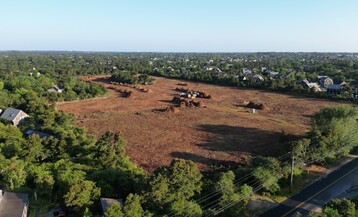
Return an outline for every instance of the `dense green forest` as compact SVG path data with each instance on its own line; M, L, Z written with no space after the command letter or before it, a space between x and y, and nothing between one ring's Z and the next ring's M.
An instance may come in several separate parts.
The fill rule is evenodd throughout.
M115 79L134 79L133 83L144 83L149 81L148 76L140 77L137 72L203 81L220 84L235 85L240 84L239 77L221 77L199 69L210 65L219 67L229 74L240 75L242 67L250 68L254 71L264 65L288 75L288 68L297 70L299 74L294 76L313 77L322 73L338 80L358 80L358 58L347 54L338 55L330 54L154 54L90 53L47 53L8 52L0 54L0 109L11 107L25 111L30 116L18 128L4 121L0 125L0 185L11 191L31 193L30 216L35 216L37 212L44 213L56 206L66 206L75 216L101 216L99 197L122 198L125 205L112 205L103 215L107 217L126 216L249 216L246 207L253 193L272 195L280 194L280 190L289 187L290 159L293 154L302 167L296 167L294 171L298 178L302 175L305 163L328 163L357 149L358 145L358 107L344 106L323 109L313 117L313 129L296 141L283 141L281 153L277 153L277 157L254 156L249 164L228 167L222 166L211 172L202 173L193 162L180 159L173 160L169 166L157 169L153 174L148 174L131 162L130 158L126 155L125 142L118 132L108 132L97 139L86 133L85 129L76 126L73 116L57 111L54 102L89 98L105 95L107 91L104 87L79 80L76 75L101 74L113 74ZM45 133L50 136L41 139L39 135L25 135L27 129ZM49 92L48 90L57 84L63 87L64 92ZM190 69L193 73L182 73L183 69ZM34 191L38 199L34 199Z

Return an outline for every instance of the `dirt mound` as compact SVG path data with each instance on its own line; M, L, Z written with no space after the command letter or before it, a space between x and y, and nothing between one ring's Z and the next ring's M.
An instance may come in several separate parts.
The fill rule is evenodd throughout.
M174 98L170 101L176 104L180 104L182 101L183 100L179 97L175 96L176 97L172 97Z
M140 91L143 92L147 93L151 91L150 90L145 88L139 88Z
M185 88L180 88L178 87L174 90L181 92L185 92L185 93L189 91L189 89Z
M177 85L182 86L187 86L188 84L184 82L179 82L181 83L177 83Z
M176 96L170 101L175 104L180 108L191 107L206 107L204 103L201 101L190 100L182 98Z
M122 96L126 98L130 98L134 97L134 93L133 92L126 89L122 90L124 89L120 89L118 90L122 95Z
M197 107L202 108L207 106L201 101L199 101L197 105Z
M245 106L246 106L251 102L249 101L243 101L242 105Z
M212 99L212 96L209 94L204 93L203 96L203 98Z
M265 110L269 110L269 106L268 108L267 104L262 103L258 103L251 101L246 105L246 107L254 109Z

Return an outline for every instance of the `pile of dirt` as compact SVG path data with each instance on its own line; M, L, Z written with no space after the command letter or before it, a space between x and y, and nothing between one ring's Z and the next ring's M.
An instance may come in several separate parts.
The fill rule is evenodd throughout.
M265 110L269 110L269 106L268 108L267 104L263 103L258 103L251 101L246 105L246 107L254 109Z
M183 86L187 86L188 84L184 82L181 82L176 85Z
M251 101L243 101L242 106L247 106L250 102Z
M190 100L178 97L174 97L171 101L172 102L178 106L179 108L192 107L199 107L201 108L206 107L204 103L201 101Z
M147 93L151 91L150 90L145 88L139 88L140 91L143 92Z
M130 98L134 97L134 93L133 92L126 89L122 90L123 89L119 89L119 92L123 94L121 95L126 98Z
M180 104L182 101L183 100L179 97L175 96L176 97L172 97L174 98L170 101L176 104Z
M202 92L202 94L203 98L212 99L212 96L211 95L204 92Z
M175 90L180 92L184 92L185 93L189 91L189 89L185 88L181 88L177 87Z

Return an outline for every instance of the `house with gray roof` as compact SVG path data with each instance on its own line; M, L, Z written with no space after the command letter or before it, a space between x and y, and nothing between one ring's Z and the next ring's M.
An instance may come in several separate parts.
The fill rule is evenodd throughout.
M12 108L8 108L1 114L0 118L3 119L5 119L11 122L14 126L17 126L26 118L30 116L26 114L26 113L21 110Z
M48 92L53 93L51 92L58 93L62 93L64 91L64 87L62 85L58 84L55 85L51 88L47 90Z
M341 94L342 86L339 84L329 84L327 87L327 93L330 94L336 95L337 94Z
M23 193L5 192L4 195L0 189L0 217L27 217L28 206L29 204L29 199L28 194Z
M104 213L110 205L115 204L113 203L117 203L121 205L122 207L124 204L122 199L106 198L100 198L101 207L103 212Z

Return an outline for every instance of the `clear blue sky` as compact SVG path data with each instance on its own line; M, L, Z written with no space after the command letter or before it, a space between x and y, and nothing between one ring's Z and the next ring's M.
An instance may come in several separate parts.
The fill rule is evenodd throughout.
M91 51L149 51L172 52L218 52L299 51L358 52L358 0L30 0L3 0L0 4L0 50L68 50Z

